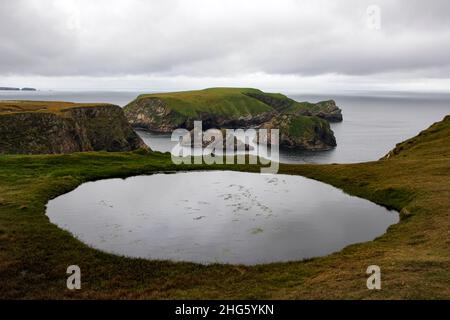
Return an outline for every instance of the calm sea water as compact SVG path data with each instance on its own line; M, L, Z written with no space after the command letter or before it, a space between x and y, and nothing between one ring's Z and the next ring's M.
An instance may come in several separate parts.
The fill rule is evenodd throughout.
M124 106L136 98L140 94L145 92L129 91L38 91L32 92L10 91L0 91L0 100L30 100L53 101L62 101L86 103L87 102L99 102L117 104L115 105Z
M277 175L272 176L247 173L218 171L214 172L195 172L134 177L126 179L111 179L83 184L75 190L50 201L47 206L47 214L51 221L89 245L106 252L133 257L206 263L223 263L254 264L294 260L323 255L339 250L350 244L371 240L385 232L389 225L398 222L398 214L363 199L352 197L333 187L316 181L297 176Z
M314 102L334 98L343 111L344 119L342 123L332 124L332 128L335 133L338 145L334 150L322 152L281 152L280 161L290 163L343 163L369 161L376 160L383 156L399 142L413 136L450 113L450 95L442 94L380 94L376 96L368 94L363 96L351 95L346 96L342 95L310 95L292 94L291 97L299 101L309 101ZM0 99L50 100L56 101L91 102L107 102L124 106L142 92L118 91L85 91L81 92L71 91L5 92L0 91ZM147 144L156 151L168 152L174 147L169 135L158 135L146 133L140 133Z

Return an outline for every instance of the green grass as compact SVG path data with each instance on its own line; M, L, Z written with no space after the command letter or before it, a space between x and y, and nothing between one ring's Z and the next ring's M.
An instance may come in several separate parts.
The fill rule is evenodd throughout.
M30 112L41 112L54 113L58 114L67 110L75 108L86 108L102 106L107 106L110 104L92 103L75 103L69 102L47 101L25 101L5 100L0 102L0 115L5 114L23 113Z
M137 97L137 99L129 104L131 107L137 100L151 98L158 98L164 101L173 110L186 117L195 117L202 113L208 113L214 115L230 115L235 116L256 115L265 112L273 111L273 108L254 97L259 96L268 97L285 103L289 105L288 112L294 112L304 110L309 110L315 112L322 110L325 102L320 102L316 104L307 102L298 102L280 93L267 93L258 89L250 88L236 88L224 87L222 88L210 88L201 90L148 94L144 94Z
M297 116L292 119L292 121L288 127L288 132L290 136L297 137L312 137L315 135L314 128L318 126L324 127L327 123L326 121L321 119L317 117L305 117Z
M301 175L329 183L349 193L401 211L401 221L388 229L387 233L373 241L352 245L337 253L324 257L286 263L277 263L257 266L217 265L206 266L190 263L178 263L125 258L100 252L87 246L49 222L45 214L45 205L48 200L73 189L84 181L176 170L232 169L236 170L259 171L256 166L189 166L179 167L172 164L169 155L141 151L129 153L84 153L48 156L0 156L0 298L140 298L163 299L173 298L212 299L222 298L257 299L267 298L304 299L316 298L349 299L420 299L450 299L450 116L444 121L433 126L420 135L399 145L397 152L386 160L357 164L335 165L280 165L280 173ZM82 291L68 291L65 286L67 265L78 264L82 271ZM382 291L369 291L366 287L366 267L373 264L380 265L382 272Z
M294 101L294 102L288 110L285 111L288 113L294 113L294 114L300 111L303 111L308 110L313 113L326 110L326 101L324 101L316 103L304 102L300 102Z
M149 98L158 98L166 102L169 107L181 115L187 117L196 117L203 113L208 113L213 115L236 116L256 115L262 113L272 111L271 107L256 99L247 96L246 93L252 92L263 93L260 90L247 88L210 88L202 90L151 94L140 95L137 100ZM133 101L128 105L133 105Z

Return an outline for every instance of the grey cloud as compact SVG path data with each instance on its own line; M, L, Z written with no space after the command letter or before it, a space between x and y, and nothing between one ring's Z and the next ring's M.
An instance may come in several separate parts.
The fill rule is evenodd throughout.
M382 11L382 27L380 31L368 30L365 25L365 10L372 1L298 1L294 0L274 1L157 1L133 0L129 1L45 0L40 1L3 1L0 13L0 75L87 76L111 76L153 74L167 75L210 76L238 75L244 73L315 75L331 73L347 75L365 75L394 72L413 72L434 77L447 77L450 64L450 2L443 0L422 1L418 0L383 0L377 2Z

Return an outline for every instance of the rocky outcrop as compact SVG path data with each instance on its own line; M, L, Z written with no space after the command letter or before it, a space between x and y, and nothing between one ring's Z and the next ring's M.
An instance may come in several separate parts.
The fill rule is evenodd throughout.
M311 116L316 116L326 120L330 122L339 122L343 121L342 111L336 104L334 100L330 100L324 101L319 102L308 108L300 109L297 113L298 115Z
M181 141L180 145L185 147L200 148L205 148L209 146L219 148L220 145L212 138L209 139L205 134L205 132L192 130L184 136ZM242 141L233 134L225 129L209 129L215 132L210 131L215 135L219 133L222 137L221 145L223 149L230 150L241 150L250 151L254 149L252 146Z
M172 110L168 108L166 103L162 100L158 98L151 98L147 99L140 99L136 101L132 108L128 107L123 108L125 115L131 125L136 128L163 133L167 133L171 132L181 124L177 121L174 121L173 117L171 117Z
M336 140L328 122L315 116L301 116L284 114L276 117L261 126L264 129L268 129L267 133L267 137L261 136L259 138L259 143L272 143L270 131L272 129L279 129L279 143L281 148L305 150L317 151L320 150L329 150L336 146Z
M331 122L339 122L343 121L342 111L336 104L334 100L321 101L317 103L302 102L298 102L283 95L279 94L258 93L250 92L245 94L263 102L275 109L280 114L286 113L287 114L292 114L308 116L316 116Z
M143 141L133 130L126 120L120 107L113 105L93 105L87 106L72 104L68 107L57 109L52 102L52 109L39 109L39 111L25 111L31 106L27 105L24 111L4 111L12 109L9 103L8 108L2 109L0 103L0 153L7 154L49 154L68 153L86 151L129 151L141 148L147 148ZM18 101L18 108L22 107Z

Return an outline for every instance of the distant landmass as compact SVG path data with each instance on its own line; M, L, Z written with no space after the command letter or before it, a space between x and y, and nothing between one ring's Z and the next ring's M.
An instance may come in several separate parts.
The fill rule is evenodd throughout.
M37 89L28 87L21 88L11 87L0 87L0 91L37 91Z
M269 93L253 88L209 88L204 90L147 94L141 95L124 107L125 116L134 128L163 133L169 133L178 128L193 129L194 120L202 120L204 129L249 128L280 129L280 147L317 151L318 150L328 150L336 146L336 140L328 122L339 122L343 120L342 112L333 100L322 101L317 103L299 102L279 93Z

